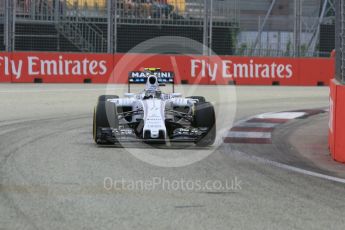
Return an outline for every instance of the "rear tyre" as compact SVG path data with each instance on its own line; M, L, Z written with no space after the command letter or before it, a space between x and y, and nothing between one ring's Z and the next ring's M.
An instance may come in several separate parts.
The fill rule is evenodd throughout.
M99 95L98 102L104 102L108 100L109 99L117 99L120 97L116 95L101 95L100 97Z
M98 144L110 144L109 142L101 132L102 128L109 129L109 135L111 135L111 129L115 129L118 128L119 124L117 113L117 109L115 104L110 102L104 101L100 101L97 105L94 110L93 123L93 137L94 141Z
M215 142L216 138L216 121L215 112L214 108L212 104L208 102L203 102L205 103L201 103L195 104L195 108L194 113L192 126L198 128L207 128L207 133L202 137L195 143L197 146L204 147L212 145Z
M205 97L201 96L189 96L191 97L186 97L188 98L198 100L198 103L202 103L206 102L206 101Z

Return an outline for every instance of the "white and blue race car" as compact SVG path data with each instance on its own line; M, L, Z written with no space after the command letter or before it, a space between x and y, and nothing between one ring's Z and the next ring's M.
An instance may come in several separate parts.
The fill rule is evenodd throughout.
M215 111L213 105L205 100L203 96L193 96L184 98L181 94L174 92L174 74L171 72L164 72L157 68L148 68L141 72L133 72L129 73L129 78L128 91L122 99L115 95L103 95L98 98L98 102L94 109L93 130L93 138L96 143L102 145L108 144L119 145L130 142L143 142L151 144L158 143L162 144L178 142L187 142L194 143L198 146L210 146L215 142L216 136L216 124ZM131 84L146 84L145 89L139 93L130 93L130 88ZM173 84L173 93L163 93L159 87L164 84Z

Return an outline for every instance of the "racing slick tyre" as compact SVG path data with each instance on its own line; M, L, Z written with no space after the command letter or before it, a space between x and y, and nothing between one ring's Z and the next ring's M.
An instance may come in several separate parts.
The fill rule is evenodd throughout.
M207 128L208 130L206 134L195 143L197 146L204 147L214 144L216 137L216 120L214 108L212 104L208 102L203 102L205 103L199 103L195 104L195 108L194 113L192 126L196 128Z
M198 103L202 103L206 102L206 101L205 97L201 96L191 96L186 98L194 99L198 100Z
M99 95L98 101L100 102L104 102L108 100L109 99L117 99L120 97L116 95L101 95L100 97Z
M98 144L111 144L107 138L106 137L108 133L108 137L113 135L112 134L112 129L114 129L118 128L119 124L117 113L117 111L116 104L110 102L104 101L99 101L97 105L94 109L93 124L93 137L94 141ZM102 128L104 129L108 129L106 134L102 133Z

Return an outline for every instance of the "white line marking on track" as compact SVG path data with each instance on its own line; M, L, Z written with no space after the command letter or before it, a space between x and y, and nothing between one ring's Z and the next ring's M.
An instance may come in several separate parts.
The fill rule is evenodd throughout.
M226 137L237 138L265 138L270 139L271 137L271 132L245 132L229 131Z
M278 123L263 123L247 122L242 122L244 123L240 123L233 126L234 127L241 127L258 128L273 128L279 125Z
M306 115L306 113L304 112L282 112L280 113L267 113L256 116L256 118L265 119L295 119Z
M266 164L279 168L283 169L302 174L327 180L340 183L345 184L345 179L337 177L327 175L311 171L299 168L281 163L273 161L259 157L255 156L252 156L246 153L238 151L235 151L238 153L242 155L242 156L246 156L248 158L264 164Z

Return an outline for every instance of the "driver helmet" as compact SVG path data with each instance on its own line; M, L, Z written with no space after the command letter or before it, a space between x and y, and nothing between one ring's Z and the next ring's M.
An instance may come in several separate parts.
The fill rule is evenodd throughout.
M157 77L154 75L149 75L147 79L146 87L146 91L159 91L159 85Z

